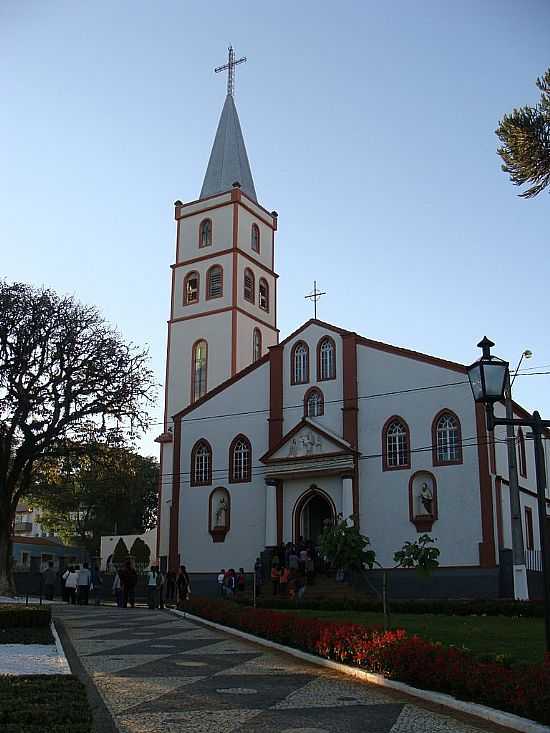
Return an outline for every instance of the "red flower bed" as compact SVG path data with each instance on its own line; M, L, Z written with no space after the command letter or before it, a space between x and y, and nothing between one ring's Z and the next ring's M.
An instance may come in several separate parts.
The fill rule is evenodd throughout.
M433 643L416 636L409 637L404 630L385 632L380 628L301 617L293 614L241 606L227 601L195 598L186 603L186 610L215 622L234 627L255 635L312 653L321 657L352 665L421 688L444 692L457 697L511 712L550 725L550 660L541 665L525 665L512 668L493 662L481 662L467 652Z

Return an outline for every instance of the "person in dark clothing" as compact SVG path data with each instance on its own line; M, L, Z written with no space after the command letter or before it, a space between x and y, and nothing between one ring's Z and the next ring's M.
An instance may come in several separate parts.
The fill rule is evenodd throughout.
M177 593L177 601L178 605L183 604L184 601L187 600L190 593L190 579L186 569L186 565L181 565L176 581Z
M48 567L43 573L44 595L46 600L53 600L54 596L57 577L55 570L53 569L54 565L52 561L48 561Z
M165 598L167 602L172 602L175 600L176 586L176 575L174 571L171 570L167 572L166 579L166 594Z
M122 608L128 608L128 602L133 609L135 606L135 588L138 580L136 571L132 566L131 561L127 560L123 568L119 573L122 587L122 593L123 595Z

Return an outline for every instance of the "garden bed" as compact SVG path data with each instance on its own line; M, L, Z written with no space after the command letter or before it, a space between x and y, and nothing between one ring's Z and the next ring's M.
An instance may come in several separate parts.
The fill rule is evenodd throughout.
M50 630L51 616L51 608L44 606L27 606L16 604L0 604L0 644L55 644L54 639Z
M92 718L84 687L74 676L64 675L32 676L0 676L0 730L4 733L66 733L92 733Z
M521 665L511 668L495 662L483 662L466 652L430 642L418 636L408 636L404 630L385 632L380 628L301 617L295 614L240 606L230 602L195 598L185 604L185 610L212 621L237 628L249 633L332 660L354 666L418 688L446 693L463 700L471 701L531 719L546 724L550 724L550 663Z

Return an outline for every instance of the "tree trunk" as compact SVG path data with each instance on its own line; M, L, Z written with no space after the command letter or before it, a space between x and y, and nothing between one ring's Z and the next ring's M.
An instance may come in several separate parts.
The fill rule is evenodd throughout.
M5 505L0 507L0 596L5 595L14 595L15 591L15 586L13 574L12 545L11 533L13 518L9 501Z

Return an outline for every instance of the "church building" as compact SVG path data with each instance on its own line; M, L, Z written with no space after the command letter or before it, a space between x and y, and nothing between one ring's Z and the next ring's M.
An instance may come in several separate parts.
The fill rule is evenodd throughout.
M507 452L503 432L487 433L483 409L474 404L464 365L378 341L314 318L281 339L277 325L277 279L275 253L278 214L259 203L233 96L232 74L235 61L230 49L230 81L199 198L187 203L175 202L176 250L172 271L171 309L168 324L164 431L157 439L161 449L161 484L157 552L163 569L186 565L190 574L217 574L222 567L253 569L256 558L266 549L302 538L316 543L323 526L340 515L353 518L383 564L391 565L394 552L426 531L435 538L441 560L428 594L436 596L497 596L502 590L502 552L512 546ZM533 444L520 432L516 434L524 541L527 551L539 548ZM526 415L516 403L516 415Z

